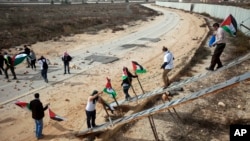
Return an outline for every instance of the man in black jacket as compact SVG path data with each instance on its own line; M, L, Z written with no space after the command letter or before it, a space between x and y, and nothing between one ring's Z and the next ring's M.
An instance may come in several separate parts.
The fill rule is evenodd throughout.
M69 75L70 74L70 70L69 63L72 59L72 57L66 52L65 51L62 57L62 60L64 64L64 73L65 75L67 70Z
M43 122L44 112L48 107L49 104L45 104L47 105L44 107L39 98L39 93L37 93L33 96L35 96L35 99L30 102L29 107L32 112L32 117L35 121L36 129L36 135L37 139L39 139L43 138L42 129L43 131Z

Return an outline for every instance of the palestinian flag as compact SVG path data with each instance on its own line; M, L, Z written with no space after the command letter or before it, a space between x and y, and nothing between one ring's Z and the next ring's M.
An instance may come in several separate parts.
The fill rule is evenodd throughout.
M30 110L30 108L29 103L20 101L18 101L14 103L16 104L16 105L24 109L26 109Z
M122 80L126 79L128 76L128 71L127 73L125 66L123 69Z
M12 61L14 62L14 66L15 66L23 62L23 59L24 61L27 56L27 54L23 53L20 54L16 54L18 55L13 56Z
M227 32L232 35L235 36L237 31L237 23L234 17L230 14L227 18L226 17L222 23L221 22L221 27Z
M49 108L48 111L49 109L49 117L54 120L59 121L64 121L66 119L57 115Z
M103 90L103 92L104 92L112 96L112 98L115 98L117 95L114 89L112 88L111 84L110 80L111 81L108 77L107 80L106 86Z
M132 65L133 69L134 70L136 74L141 73L146 73L146 70L139 64L135 61L132 61Z

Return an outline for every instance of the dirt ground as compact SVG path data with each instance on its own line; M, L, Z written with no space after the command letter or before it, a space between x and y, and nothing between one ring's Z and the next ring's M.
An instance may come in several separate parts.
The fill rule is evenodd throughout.
M147 44L148 48L135 48L125 56L118 56L120 60L107 64L102 64L97 68L92 68L76 76L57 84L38 91L41 95L41 100L44 104L49 103L51 108L59 115L68 119L66 121L58 122L50 120L47 114L44 119L44 129L45 138L41 140L62 141L75 141L86 140L89 138L75 137L74 133L86 129L86 118L84 109L87 101L87 96L95 89L101 91L105 85L107 76L111 78L113 87L118 92L118 100L124 99L121 87L121 70L123 66L127 66L131 71L131 61L136 60L148 70L147 73L139 76L143 87L145 91L151 91L163 85L161 77L162 71L160 67L163 55L161 50L162 46L167 46L173 53L175 57L175 68L170 74L171 79L178 74L183 67L188 64L193 55L207 35L209 29L203 26L206 22L201 16L180 11L174 10L181 18L179 25L169 33L162 36L159 42L152 42ZM229 140L229 125L233 123L249 123L249 86L250 82L248 81L228 90L225 90L215 95L204 97L176 108L182 120L176 121L172 118L168 112L164 112L154 115L155 123L160 140L168 141L175 140L187 141L192 140L197 140L222 141ZM55 60L66 50L69 52L79 50L89 45L93 45L110 40L115 40L123 36L134 32L140 28L146 28L153 22L163 17L159 16L153 20L136 22L133 26L124 26L124 30L113 33L111 30L103 30L94 35L86 34L81 34L69 37L64 37L57 41L38 42L30 47L39 55L46 54L50 60ZM29 111L24 110L11 103L5 105L1 105L0 130L0 134L1 140L8 141L19 141L36 140L34 133L34 122ZM121 141L148 141L155 140L147 118L144 118L135 122L127 124L120 128L115 132L104 133L96 137L96 140ZM249 71L249 61L224 72L217 73L206 78L201 81L190 84L184 87L184 91L173 97L174 99L206 87L226 80L236 75ZM197 64L192 71L193 75L205 72L204 68L208 66L211 56L210 56L201 64ZM105 122L105 112L101 105L97 105L97 118L96 123L101 124ZM230 48L227 48L222 56L224 62L228 61L226 54L230 52ZM141 93L141 89L135 80L133 85L137 93ZM33 95L29 95L18 100L29 101L33 99ZM104 94L101 96L110 103L112 100L108 95ZM217 102L223 102L226 106L219 106ZM161 103L160 99L153 104ZM136 104L131 102L130 107ZM107 138L108 135L112 135L111 137ZM52 62L57 63L61 64L61 62ZM131 95L133 95L132 91L130 90ZM46 50L43 49L46 45Z

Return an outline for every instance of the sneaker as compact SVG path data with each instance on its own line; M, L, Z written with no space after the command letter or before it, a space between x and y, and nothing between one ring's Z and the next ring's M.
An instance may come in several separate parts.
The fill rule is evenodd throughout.
M214 70L208 67L204 69L206 69L206 70L210 71L214 71Z

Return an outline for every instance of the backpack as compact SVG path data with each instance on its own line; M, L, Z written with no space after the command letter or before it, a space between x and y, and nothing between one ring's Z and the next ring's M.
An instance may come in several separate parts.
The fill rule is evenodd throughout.
M45 58L43 61L42 59L43 65L43 69L48 69L48 65Z
M72 58L69 54L67 57L68 62L69 61L73 60L72 59Z

